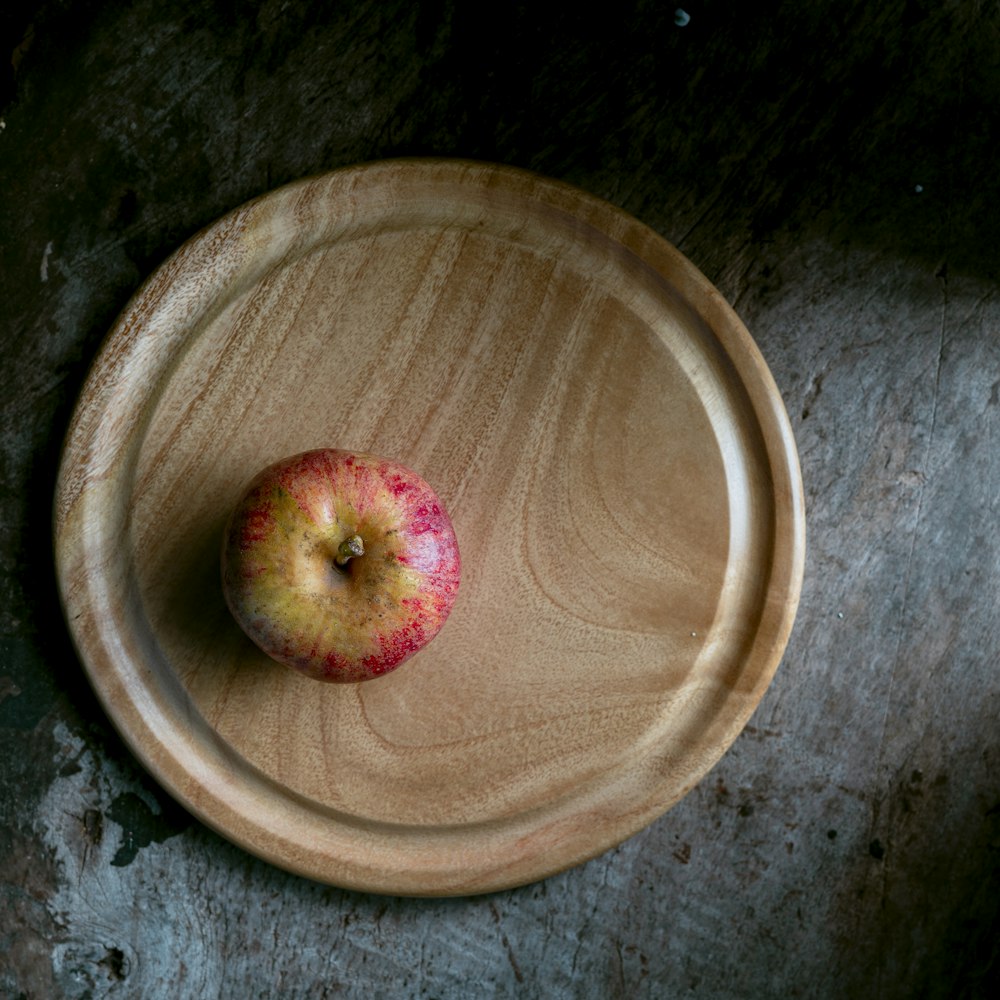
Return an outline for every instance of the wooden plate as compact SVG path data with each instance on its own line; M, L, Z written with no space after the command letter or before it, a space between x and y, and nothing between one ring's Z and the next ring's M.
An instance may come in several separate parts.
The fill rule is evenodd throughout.
M56 500L56 562L66 613L84 664L108 713L145 766L198 817L245 848L296 873L342 886L396 894L467 894L527 883L594 856L639 830L683 796L726 751L760 700L782 655L798 601L805 545L801 487L793 437L773 380L746 330L704 276L656 234L612 206L560 183L506 168L455 161L392 161L348 169L291 185L238 209L187 243L142 287L114 327L89 377L67 439ZM453 515L463 555L464 579L454 612L439 637L399 671L363 685L322 685L269 662L245 639L225 610L217 574L221 528L246 479L272 460L319 445L362 450L404 461L433 484Z

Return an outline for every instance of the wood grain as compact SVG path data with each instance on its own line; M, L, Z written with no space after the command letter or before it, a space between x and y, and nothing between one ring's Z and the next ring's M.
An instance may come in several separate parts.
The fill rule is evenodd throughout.
M292 871L344 886L404 894L459 894L526 883L593 856L635 832L679 799L726 750L758 703L781 657L797 605L804 554L802 498L794 441L770 374L745 329L714 289L679 253L633 218L573 188L511 169L456 161L390 161L301 181L238 209L185 245L142 288L112 331L86 385L67 441L57 497L56 538L60 588L75 640L103 704L142 762L189 808L235 842ZM284 455L319 446L353 448L402 460L431 482L451 512L463 553L464 579L458 602L441 636L400 671L362 686L320 686L265 660L229 619L217 581L221 525L250 475Z

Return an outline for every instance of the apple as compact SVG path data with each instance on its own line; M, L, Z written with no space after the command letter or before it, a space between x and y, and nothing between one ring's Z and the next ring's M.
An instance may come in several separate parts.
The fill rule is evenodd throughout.
M436 637L455 603L460 578L460 555L452 522L432 489L420 476L395 461L338 449L317 449L282 459L254 477L231 515L223 541L222 584L227 605L244 632L271 658L312 678L330 682L357 682L389 673Z

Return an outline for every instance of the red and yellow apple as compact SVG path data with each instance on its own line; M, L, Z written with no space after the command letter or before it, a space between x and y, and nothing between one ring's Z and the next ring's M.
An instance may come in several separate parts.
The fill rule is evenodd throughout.
M237 622L258 647L276 661L321 681L344 682L367 680L393 670L428 643L441 629L455 602L460 580L460 556L453 526L437 495L420 476L394 461L335 449L319 449L292 456L267 467L252 480L231 516L223 542L222 573L224 597Z

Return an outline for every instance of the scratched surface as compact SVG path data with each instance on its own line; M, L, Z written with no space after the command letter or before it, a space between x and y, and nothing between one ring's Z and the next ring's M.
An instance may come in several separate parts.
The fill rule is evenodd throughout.
M1000 202L995 167L1000 145L1000 7L990 4L905 0L753 4L628 2L591 20L575 4L551 15L523 4L486 10L449 2L101 4L85 0L32 0L0 16L0 559L0 997L264 997L976 997L993 995L1000 975L1000 653L997 509L1000 498ZM362 160L405 154L460 155L511 163L565 179L626 208L679 246L736 306L766 356L786 401L800 447L808 510L809 555L797 627L775 681L745 733L696 790L648 829L599 859L537 885L482 898L424 902L353 894L291 877L228 845L174 805L131 759L92 695L62 625L50 566L49 507L59 446L86 368L114 317L143 278L185 237L246 199L299 176Z

